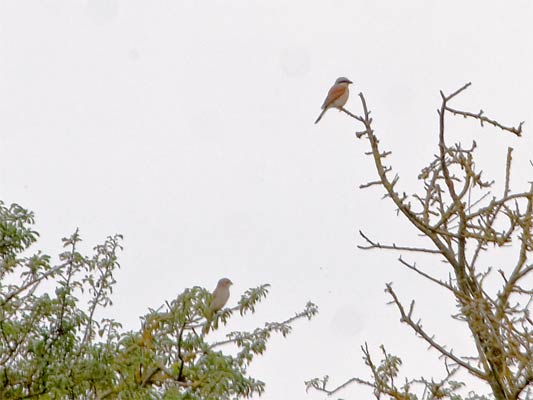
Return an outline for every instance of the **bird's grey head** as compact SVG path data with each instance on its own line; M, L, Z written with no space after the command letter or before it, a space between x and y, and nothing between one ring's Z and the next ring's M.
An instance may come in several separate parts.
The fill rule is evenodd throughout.
M218 286L220 287L224 286L228 287L232 285L233 283L230 279L226 278L223 278L218 281Z
M343 77L339 77L335 82L335 84L343 83L352 84L353 82L348 79L349 78Z

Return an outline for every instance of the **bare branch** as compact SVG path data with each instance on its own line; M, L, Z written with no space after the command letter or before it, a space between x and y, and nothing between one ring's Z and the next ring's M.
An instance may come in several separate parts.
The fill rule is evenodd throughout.
M364 189L373 186L379 186L381 185L381 181L373 181L365 184L361 184L359 187L360 189Z
M507 131L514 134L519 137L522 135L522 129L524 121L519 123L518 127L505 126L494 120L484 116L483 114L483 110L480 110L477 114L469 112L454 109L447 106L445 109L455 115L460 115L466 118L472 118L476 119L480 121L481 127L485 123L492 125L502 130Z
M392 245L384 245L373 241L369 238L360 230L359 233L365 240L370 245L366 246L357 245L357 247L364 250L375 249L382 249L402 251L417 252L436 254L440 254L442 253L438 250L423 248L402 246L398 246L393 243Z
M342 111L351 117L361 122L364 122L364 119L361 117L353 114L349 111L347 110L343 107L342 107L338 110Z
M412 264L412 265L408 263L400 257L399 258L399 262L403 264L403 265L421 275L427 279L433 282L442 287L451 291L455 294L459 294L458 293L453 286L433 277L430 275L418 269L415 264Z
M442 91L440 91L441 96L444 101L448 101L450 100L468 88L473 83L469 82L451 94L447 96L446 97Z
M486 379L486 374L482 371L476 368L446 349L435 341L432 336L428 335L422 328L420 324L412 320L410 313L406 313L404 308L393 289L392 288L391 284L386 284L386 291L392 296L394 304L397 306L401 316L401 321L408 325L433 348L440 352L444 356L450 359L467 370L472 374L482 379Z

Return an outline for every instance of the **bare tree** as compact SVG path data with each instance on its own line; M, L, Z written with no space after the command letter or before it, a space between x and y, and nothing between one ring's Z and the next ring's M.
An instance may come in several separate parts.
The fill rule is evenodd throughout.
M442 101L438 111L439 129L439 143L437 155L420 173L419 178L424 183L421 192L410 195L398 191L399 177L385 161L390 153L381 149L364 96L360 92L363 114L358 115L342 110L364 126L356 137L367 139L378 179L360 186L364 188L377 186L385 190L385 197L392 201L402 217L407 219L417 232L428 239L428 247L378 243L360 231L364 243L360 249L379 249L400 252L400 264L446 291L455 300L458 312L450 317L465 323L474 340L473 356L461 356L423 327L415 312L415 302L406 305L391 284L386 284L386 290L405 324L432 349L437 350L445 365L445 378L436 381L432 378L398 379L401 360L390 354L382 347L383 356L379 363L375 364L367 345L362 346L364 360L371 372L370 379L353 378L339 386L330 389L327 376L306 381L307 387L334 395L353 382L371 387L377 399L387 396L397 399L421 399L459 398L458 390L463 384L452 379L456 371L464 371L487 384L494 399L505 400L529 398L533 380L533 322L529 316L533 292L526 282L526 277L533 269L530 257L533 246L531 234L531 217L533 205L533 185L523 192L512 192L510 188L512 156L512 147L507 149L503 189L501 193L494 193L494 182L485 180L474 162L476 143L467 149L459 143L451 145L446 143L446 123L448 118L459 116L477 121L483 126L491 125L504 132L521 136L523 122L516 127L504 125L486 116L483 111L476 113L456 109L451 106L452 101L469 87L469 83L449 95L441 94ZM516 254L502 270L494 271L479 260L482 254L511 243ZM428 254L436 260L432 265L422 268L405 259L405 254ZM498 290L491 290L486 283L487 277L498 274ZM436 264L442 271L442 260L449 268L449 277L443 280L437 273Z

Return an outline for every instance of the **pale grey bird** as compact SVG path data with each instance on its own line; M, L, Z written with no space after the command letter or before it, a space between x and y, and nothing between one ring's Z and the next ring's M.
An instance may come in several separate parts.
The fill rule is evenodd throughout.
M211 300L207 312L206 318L206 322L203 330L204 334L208 333L210 328L211 322L215 314L225 306L230 296L230 286L233 284L231 280L227 278L221 278L218 283L212 294Z
M332 107L340 109L345 105L348 99L349 95L349 90L348 86L354 82L345 77L339 77L335 82L328 92L326 98L323 103L322 107L322 111L316 120L314 124L318 123L326 111Z
M227 278L221 278L218 282L217 286L214 290L212 294L212 299L209 308L210 312L213 314L223 308L227 302L230 296L229 288L233 284L231 280Z

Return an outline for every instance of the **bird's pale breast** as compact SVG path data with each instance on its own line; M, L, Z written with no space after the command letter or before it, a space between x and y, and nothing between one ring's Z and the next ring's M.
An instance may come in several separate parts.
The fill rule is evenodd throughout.
M333 101L332 105L337 108L339 108L343 107L346 103L349 96L349 91L347 87L345 91L340 97Z

